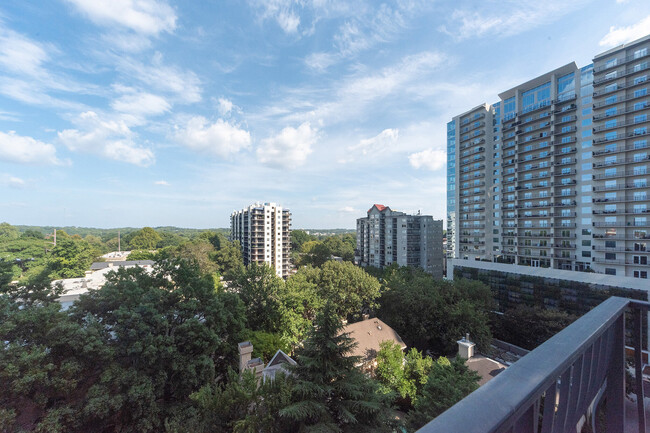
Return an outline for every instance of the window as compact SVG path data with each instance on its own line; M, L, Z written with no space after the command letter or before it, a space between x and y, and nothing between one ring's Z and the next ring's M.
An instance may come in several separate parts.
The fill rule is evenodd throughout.
M610 275L616 275L616 269L612 268L605 268L605 274Z

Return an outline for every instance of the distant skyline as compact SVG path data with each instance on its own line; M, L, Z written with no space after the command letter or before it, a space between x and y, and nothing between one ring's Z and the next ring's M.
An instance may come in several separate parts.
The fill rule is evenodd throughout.
M446 123L457 114L482 103L497 102L498 93L574 60L580 66L588 65L595 54L650 33L650 4L647 0L499 1L439 2L400 0L390 2L321 0L174 2L159 0L56 0L45 2L11 0L0 4L0 220L19 225L109 227L175 226L193 228L228 227L231 212L257 202L275 202L291 210L294 228L352 228L375 202L409 213L420 212L446 220Z

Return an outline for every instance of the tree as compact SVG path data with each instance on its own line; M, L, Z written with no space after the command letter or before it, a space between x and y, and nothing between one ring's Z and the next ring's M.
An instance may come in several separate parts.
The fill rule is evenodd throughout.
M131 261L144 260L155 260L156 255L157 254L147 250L134 250L129 253L129 256L125 259Z
M166 416L170 418L182 416L190 403L188 396L219 377L225 377L228 369L236 364L236 341L241 341L244 321L243 306L234 294L218 293L201 279L197 268L186 261L170 261L157 265L151 276L141 268L121 269L109 275L103 288L83 295L71 311L75 320L82 322L91 318L101 324L101 330L108 356L98 362L102 369L97 381L88 389L86 408L88 421L114 426L117 431L160 431Z
M23 239L37 239L41 240L44 239L44 234L40 231L31 229L27 229L22 233L20 237Z
M417 401L417 397L421 394L422 387L426 384L433 362L432 358L423 356L417 349L413 348L405 355L399 345L391 341L385 341L380 344L381 348L377 355L377 366L375 370L376 378L382 385L383 392L394 392L398 397L397 402L403 410L411 409L411 405Z
M302 230L291 230L291 244L292 250L296 251L300 251L305 243L309 241L316 240L315 237Z
M69 236L63 231L57 231L57 243L51 252L51 256L47 263L52 278L73 278L83 276L100 252L90 246L85 240L76 238Z
M269 265L253 263L237 274L229 284L229 289L237 293L246 309L247 327L254 331L281 332L284 320L281 300L283 295L284 285L282 278L278 277Z
M538 307L532 307L524 305L520 305L515 308L508 310L502 315L498 316L495 321L495 334L501 339L529 350L532 350L579 318L563 311L546 309Z
M296 424L290 431L374 432L381 431L393 431L393 423L389 401L391 397L379 392L378 384L359 370L355 365L361 361L359 357L347 356L356 343L346 334L341 334L342 324L333 307L332 303L328 303L316 319L316 326L296 357L297 365L291 369L295 380L292 396L292 404L279 411L280 416Z
M376 301L380 294L380 285L378 280L368 274L362 269L348 262L327 261L321 268L301 268L297 274L303 274L309 282L313 283L317 287L318 295L324 300L329 301L335 306L337 315L346 318L359 319L364 311L371 310L378 306Z
M439 355L455 354L456 350L456 341L462 336L469 332L480 350L486 350L489 346L491 339L488 314L492 309L493 302L490 290L480 282L461 279L456 279L452 282L435 279L420 269L412 268L400 268L385 276L384 282L387 287L379 301L381 307L378 312L378 316L396 330L408 345L423 351L430 350Z
M244 334L245 335L244 339L250 341L253 346L253 357L260 357L265 363L269 362L278 350L281 350L286 353L290 353L291 349L280 333L272 333L261 331L249 331Z
M17 228L3 221L0 225L0 241L4 241L17 239L19 236L19 232Z
M223 238L218 244L217 250L214 256L215 261L217 266L217 270L221 275L225 275L233 273L236 274L242 271L243 267L243 258L240 244L238 241L230 242L221 235Z
M422 395L415 404L415 410L410 413L407 418L407 425L413 431L417 430L478 388L479 375L465 365L465 361L461 358L456 358L450 362L446 357L440 357L433 365L422 391Z
M129 235L128 243L131 249L144 250L151 250L156 248L158 243L163 239L153 228L149 227L145 227Z
M290 402L292 381L280 373L274 379L259 382L251 371L247 370L240 376L232 369L228 375L228 383L222 388L215 385L206 385L190 396L200 410L194 422L188 426L187 431L212 433L217 432L254 433L283 433L291 430L287 427L287 421L277 415L278 411L287 406Z

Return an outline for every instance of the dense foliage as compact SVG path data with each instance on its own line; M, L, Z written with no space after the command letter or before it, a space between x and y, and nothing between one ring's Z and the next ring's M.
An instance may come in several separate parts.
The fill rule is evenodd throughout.
M461 279L450 281L436 280L419 269L403 268L390 268L384 275L384 283L386 287L379 300L380 308L378 312L379 317L394 328L408 345L423 351L430 351L438 355L446 355L455 354L457 349L456 341L468 332L480 350L487 350L492 336L489 326L489 313L492 309L493 301L491 293L488 287L479 282Z
M297 355L297 365L291 370L295 376L292 395L292 404L279 411L280 416L291 421L296 426L291 431L371 432L392 431L395 423L390 406L390 396L380 393L378 384L355 366L361 361L358 357L348 356L355 343L347 334L341 334L342 324L331 303L327 303L324 309L317 317L316 326Z
M236 365L236 346L232 343L241 339L244 325L243 305L236 295L217 292L201 278L197 269L182 261L170 262L160 266L150 275L139 268L123 269L110 275L104 288L85 294L69 311L61 311L56 298L59 292L47 283L21 289L6 285L2 286L0 300L0 340L7 342L0 354L0 407L1 431L19 429L54 432L85 431L162 431L166 424L180 423L195 412L189 395L226 374L229 367Z

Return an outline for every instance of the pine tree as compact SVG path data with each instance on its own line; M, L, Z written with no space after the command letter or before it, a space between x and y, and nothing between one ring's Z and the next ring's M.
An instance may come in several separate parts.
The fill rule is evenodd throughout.
M342 323L329 302L316 318L316 327L297 356L298 365L292 369L295 380L292 397L293 403L280 411L281 416L296 423L296 432L364 432L391 431L391 412L390 405L391 395L382 395L378 389L378 385L355 366L361 361L359 357L347 356L356 343L346 334L341 334Z

